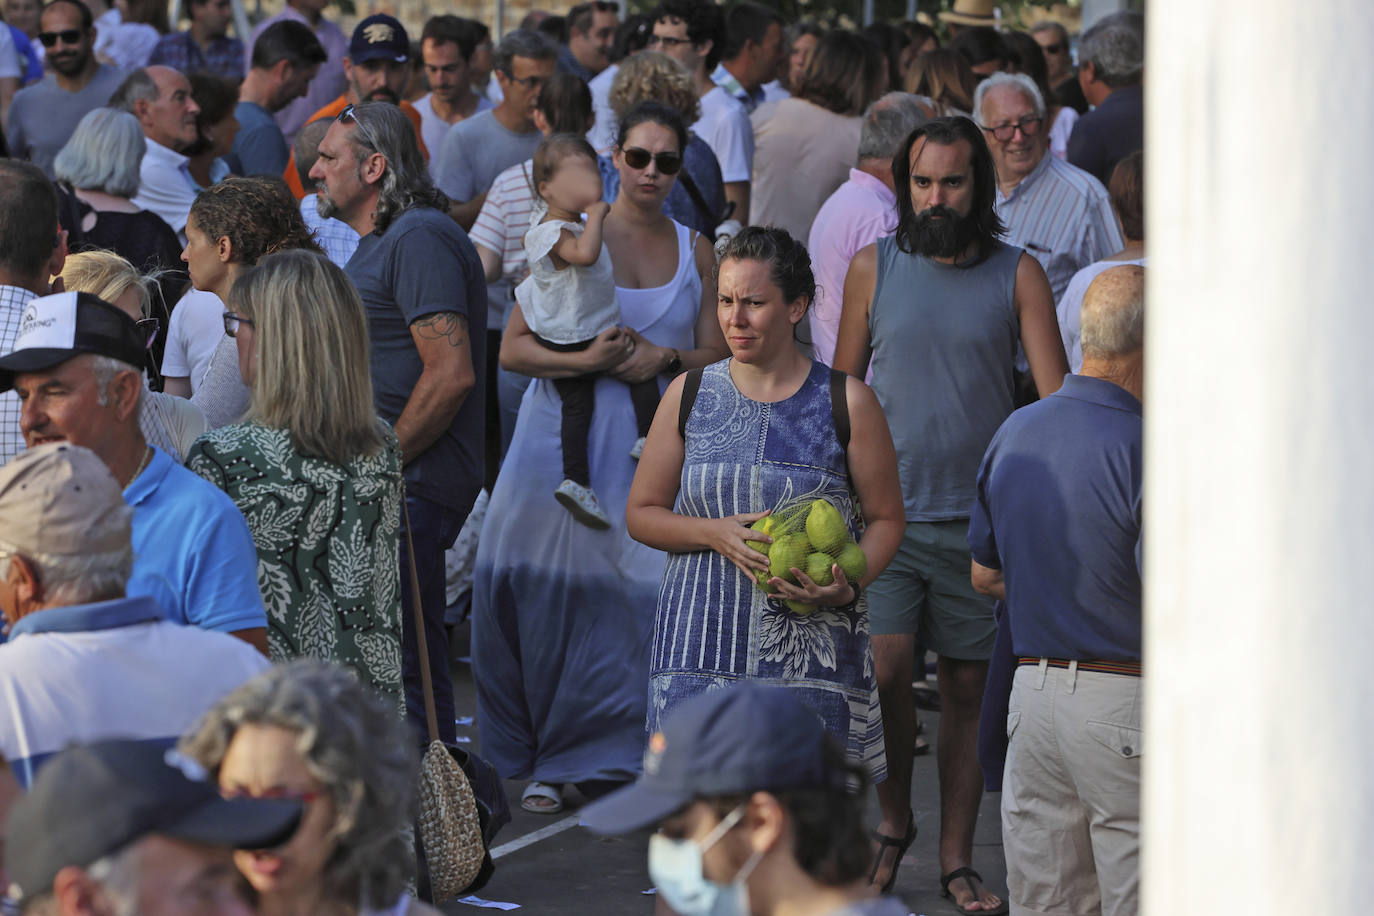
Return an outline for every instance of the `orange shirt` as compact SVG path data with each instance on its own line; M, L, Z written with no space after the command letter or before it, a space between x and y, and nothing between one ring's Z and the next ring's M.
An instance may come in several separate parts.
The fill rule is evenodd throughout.
M423 140L421 127L422 123L420 114L409 102L402 100L399 106L411 121L414 127L416 138L420 151L427 163L429 159L429 154ZM298 176L293 151L283 176L283 178L298 200L305 196L306 191ZM335 118L349 104L346 93L333 102L311 115L305 123L309 123L322 118Z

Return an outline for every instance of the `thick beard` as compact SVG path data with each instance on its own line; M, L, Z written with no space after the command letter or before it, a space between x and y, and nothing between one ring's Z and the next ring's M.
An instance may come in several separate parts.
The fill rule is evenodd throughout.
M329 196L327 191L321 185L318 190L316 201L316 209L319 216L324 219L328 219L335 218L340 210L337 205Z
M953 258L959 255L978 239L978 228L976 220L970 216L962 216L949 207L937 206L923 211L915 216L912 223L911 240L916 253L927 257L938 258ZM934 214L939 214L942 219L933 219Z
M75 76L81 73L87 65L89 59L89 55L82 55L72 59L67 59L60 62L49 57L49 63L52 69L64 76Z

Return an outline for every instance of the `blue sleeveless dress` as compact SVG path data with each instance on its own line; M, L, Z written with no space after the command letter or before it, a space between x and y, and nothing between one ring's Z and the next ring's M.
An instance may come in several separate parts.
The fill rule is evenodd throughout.
M818 713L852 759L864 763L876 781L885 777L885 752L864 600L854 612L825 608L802 616L763 594L730 560L712 551L669 554L658 601L652 649L648 731L658 731L662 717L679 703L702 692L745 678L788 687ZM835 435L829 389L829 368L816 361L798 392L777 404L752 401L738 391L729 374L730 359L707 366L685 430L685 456L675 513L697 517L722 517L774 508L802 499L829 498L857 533L857 520L849 486L845 456Z

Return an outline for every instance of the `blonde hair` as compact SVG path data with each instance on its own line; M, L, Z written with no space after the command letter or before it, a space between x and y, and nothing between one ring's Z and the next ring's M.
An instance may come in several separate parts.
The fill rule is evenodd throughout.
M700 118L700 105L691 74L673 58L661 52L643 51L623 61L612 83L609 94L609 102L618 119L623 118L639 102L650 100L665 104L679 112L686 123L693 124Z
M87 292L113 304L132 287L138 290L141 316L148 317L152 300L147 286L150 278L141 273L126 259L112 252L103 250L95 250L68 255L60 275L66 291Z
M288 431L298 452L344 464L363 454L374 454L384 446L384 428L374 409L367 326L362 301L344 272L322 255L303 250L289 250L265 256L256 266L243 270L229 293L230 308L255 321L257 348L257 372L247 419Z

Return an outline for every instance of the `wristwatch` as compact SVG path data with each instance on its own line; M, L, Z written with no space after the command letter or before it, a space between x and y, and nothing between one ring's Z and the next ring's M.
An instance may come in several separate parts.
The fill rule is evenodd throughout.
M675 348L670 348L672 354L671 358L663 370L663 373L674 375L680 371L682 366L682 360L679 351Z

